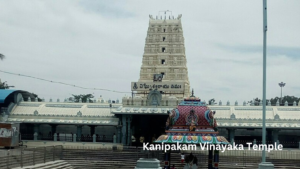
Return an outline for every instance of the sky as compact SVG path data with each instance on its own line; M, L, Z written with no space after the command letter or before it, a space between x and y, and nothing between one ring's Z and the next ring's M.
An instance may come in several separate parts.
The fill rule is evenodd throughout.
M173 0L159 1L144 1L136 0L132 1L94 0L85 1L75 0L33 1L0 0L0 52L7 57L0 62L0 70L20 74L56 81L89 88L98 88L125 92L129 93L119 93L107 91L82 89L0 72L0 79L15 87L15 89L25 90L37 94L41 98L62 100L69 97L73 94L85 94L92 93L97 98L101 96L105 99L119 100L126 95L131 95L130 86L132 81L138 81L149 21L149 14L154 16L158 15L159 11L168 10L176 17L181 14L186 53L188 72L191 88L195 90L195 95L207 101L213 97L218 103L221 99L224 105L228 100L232 105L237 100L241 106L243 101L248 101L254 98L262 98L263 15L262 0L229 0L225 1L209 0L204 1L200 0L180 1ZM285 82L287 86L283 87L283 95L300 97L300 80L299 76L300 68L300 1L294 0L285 1L279 0L268 1L267 62L267 98L273 98L280 95L279 82Z

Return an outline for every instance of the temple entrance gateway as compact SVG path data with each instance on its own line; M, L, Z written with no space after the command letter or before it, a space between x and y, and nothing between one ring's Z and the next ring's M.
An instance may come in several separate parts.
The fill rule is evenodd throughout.
M138 137L139 139L142 135L145 139L145 142L153 143L152 142L153 137L155 137L155 139L164 132L165 128L165 125L164 125L167 118L167 116L162 115L164 116L146 115L133 115L132 122L132 126L134 126L134 128L132 130L132 135L137 138L137 142L138 140L139 142Z

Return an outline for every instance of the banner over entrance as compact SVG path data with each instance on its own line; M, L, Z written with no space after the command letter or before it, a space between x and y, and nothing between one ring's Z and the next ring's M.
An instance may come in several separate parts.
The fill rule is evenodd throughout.
M157 89L159 91L179 91L183 92L184 90L184 82L131 82L131 90L134 91L149 91L151 89Z

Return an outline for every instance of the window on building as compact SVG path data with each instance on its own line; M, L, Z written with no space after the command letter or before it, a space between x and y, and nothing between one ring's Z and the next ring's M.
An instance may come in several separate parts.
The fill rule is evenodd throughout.
M165 74L164 72L161 72L162 76L163 79Z
M161 64L165 64L165 59L162 59L161 62Z
M165 41L165 37L163 37L163 41Z
M162 50L162 52L165 52L165 47L163 47Z
M167 29L163 29L165 33L165 31Z

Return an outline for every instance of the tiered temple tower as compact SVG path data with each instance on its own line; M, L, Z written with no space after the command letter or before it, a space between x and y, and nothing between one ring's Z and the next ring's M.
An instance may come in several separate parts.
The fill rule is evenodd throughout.
M157 16L155 20L150 14L149 25L145 45L140 75L138 82L132 82L132 90L136 93L133 99L129 97L123 99L123 105L147 106L175 106L183 99L190 96L190 85L188 75L187 62L185 52L184 40L180 14L176 19L171 15L166 15L171 11L164 11L164 16Z
M184 82L184 94L178 94L175 96L181 98L190 96L190 85L188 75L187 63L185 51L183 32L181 21L181 14L176 19L172 16L167 17L166 15L164 16L154 18L150 14L149 26L148 28L145 46L142 64L140 72L140 77L139 82L152 82L154 74L162 74L162 82ZM177 93L175 92L167 92L170 93Z

